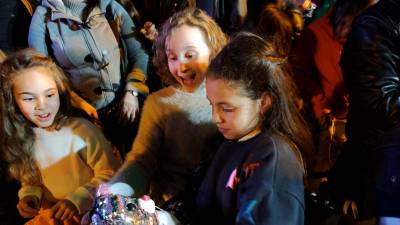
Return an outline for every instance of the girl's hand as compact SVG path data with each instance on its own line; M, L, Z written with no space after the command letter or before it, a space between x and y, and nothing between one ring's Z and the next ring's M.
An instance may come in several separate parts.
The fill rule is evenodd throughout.
M90 104L78 95L73 91L71 91L71 100L72 104L74 107L82 109L84 111L90 116L95 119L99 119L98 117L97 110Z
M70 201L66 199L65 199L58 201L51 209L51 213L50 217L55 219L63 221L65 220L72 219L73 217L78 215L78 210L74 204Z
M155 26L152 22L146 21L142 29L140 31L145 37L151 41L153 41L157 38L158 34L158 32Z
M17 208L20 214L23 218L31 218L37 215L40 207L40 199L35 196L26 196L20 200L17 205Z
M126 92L122 100L122 102L120 102L119 115L119 120L120 124L132 123L135 120L136 112L140 111L139 110L139 102L137 97L132 95L130 92Z

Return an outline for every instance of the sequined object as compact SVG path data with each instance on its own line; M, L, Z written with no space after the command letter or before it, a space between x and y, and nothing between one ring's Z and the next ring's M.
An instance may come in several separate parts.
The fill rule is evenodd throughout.
M91 225L157 225L158 223L156 213L151 213L147 212L139 206L137 198L128 197L120 195L106 194L97 197L93 208L90 213Z

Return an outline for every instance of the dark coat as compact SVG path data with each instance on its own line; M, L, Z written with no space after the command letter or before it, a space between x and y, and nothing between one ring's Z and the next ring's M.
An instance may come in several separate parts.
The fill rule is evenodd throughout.
M347 160L351 165L347 165L347 171L359 170L359 174L348 179L361 178L361 189L354 191L365 195L360 198L366 209L368 214L378 216L389 216L400 217L400 208L398 204L400 200L400 70L400 0L381 0L356 19L343 49L341 63L345 84L349 92L349 106L348 121L346 130L349 141L347 152L351 157Z

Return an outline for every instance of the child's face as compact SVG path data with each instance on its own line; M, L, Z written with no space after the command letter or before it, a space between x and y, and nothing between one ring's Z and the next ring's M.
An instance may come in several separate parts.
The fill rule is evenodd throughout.
M205 71L207 70L209 64L210 54L210 50L203 36L202 32L199 28L185 25L184 25L174 30L166 40L166 52L168 59L168 66L171 73L181 86L182 90L189 92L193 92L203 83Z
M49 73L47 69L40 67L29 69L15 76L13 83L13 94L17 104L24 117L38 127L43 128L47 128L51 126L59 109L60 103L59 95L55 80Z
M218 128L218 129L226 139L232 140L236 139L240 141L246 140L252 137L260 131L262 121L261 112L264 103L261 99L257 100L253 100L249 98L239 94L240 88L233 88L227 84L226 80L207 78L206 85L207 96L212 106L212 117Z

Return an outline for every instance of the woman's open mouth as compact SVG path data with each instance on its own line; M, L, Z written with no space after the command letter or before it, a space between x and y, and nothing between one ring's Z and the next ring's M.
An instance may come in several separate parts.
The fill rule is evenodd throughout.
M182 81L183 84L189 86L193 86L195 83L196 74L194 74L190 76L180 77Z

